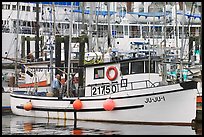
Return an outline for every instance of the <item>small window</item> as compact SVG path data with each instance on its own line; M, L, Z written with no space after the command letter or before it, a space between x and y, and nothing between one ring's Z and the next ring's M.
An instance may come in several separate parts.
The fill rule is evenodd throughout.
M33 7L33 12L36 12L36 7Z
M10 5L7 5L6 9L10 10Z
M149 65L149 61L145 61L145 72L148 73L149 73L149 69L150 69L150 73L155 73L155 61L150 61L150 68Z
M126 26L124 27L125 31L125 35L128 35L128 26Z
M121 63L121 66L120 67L122 75L128 75L129 73L129 63Z
M30 27L31 27L31 23L29 22L27 22L27 26Z
M12 10L16 10L17 8L17 6L16 5L12 5Z
M94 79L100 79L104 78L104 67L102 68L95 68L94 71Z
M25 11L25 6L22 6L22 11Z
M131 74L145 73L144 72L144 62L142 61L138 61L136 62L132 62L131 65Z
M27 6L26 9L26 11L30 11L30 6Z

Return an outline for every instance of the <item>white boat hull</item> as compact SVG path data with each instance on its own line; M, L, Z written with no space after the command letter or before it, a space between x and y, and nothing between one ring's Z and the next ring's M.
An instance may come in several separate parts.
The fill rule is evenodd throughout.
M111 95L112 100L115 102L115 108L111 111L107 111L103 109L103 104L106 99L110 97L110 95L99 96L95 97L79 97L82 102L83 106L81 110L75 111L72 104L76 98L64 98L60 100L56 97L31 96L27 95L11 93L11 109L13 113L17 115L39 117L55 118L68 119L74 119L74 112L76 112L77 118L79 120L105 121L110 122L127 122L133 123L142 122L153 123L176 124L190 124L192 120L196 118L196 89L184 89L178 84L175 85L165 86L137 90L133 91L128 91L118 92ZM29 101L31 101L33 106L32 110L28 111L23 109L23 105Z
M11 110L10 99L10 92L5 92L3 93L2 94L2 112L10 111Z

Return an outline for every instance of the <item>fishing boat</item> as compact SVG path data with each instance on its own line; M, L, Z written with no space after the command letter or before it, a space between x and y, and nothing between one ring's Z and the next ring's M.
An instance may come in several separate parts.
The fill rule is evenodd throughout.
M115 122L124 122L133 123L142 122L146 123L179 124L191 124L191 122L196 116L196 102L197 84L193 81L187 81L175 84L162 84L158 71L158 65L161 60L158 58L151 58L150 65L148 57L144 57L140 58L136 58L118 61L119 62L111 62L95 64L89 64L84 66L85 74L85 86L77 92L84 92L84 96L70 97L65 96L60 99L57 97L44 96L37 94L28 94L27 91L15 92L11 93L11 109L13 113L17 115L37 117L55 118L70 119L85 120Z
M143 123L162 124L177 124L190 125L192 121L196 116L196 99L197 83L194 81L182 81L182 72L177 83L168 82L166 81L165 62L160 56L150 56L150 49L148 56L133 57L128 59L120 59L120 58L106 62L100 62L92 64L83 64L84 51L80 49L81 53L79 63L79 84L74 96L70 96L71 89L69 85L70 67L70 57L68 58L67 87L67 93L58 97L54 97L50 95L50 86L47 91L41 92L37 89L26 91L13 91L10 96L11 102L11 109L14 114L24 116L68 119L111 122ZM80 43L80 47L85 46L85 41L83 37ZM72 18L70 24L70 37L72 33ZM52 64L52 56L50 56L50 64ZM71 45L71 42L69 42L69 49ZM108 41L108 45L110 46L110 41ZM54 73L50 73L52 77ZM52 70L51 65L50 68Z

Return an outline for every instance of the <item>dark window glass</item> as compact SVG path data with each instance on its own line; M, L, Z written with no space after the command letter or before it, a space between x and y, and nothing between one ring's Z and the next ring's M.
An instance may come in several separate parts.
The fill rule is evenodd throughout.
M33 7L33 12L36 12L36 7Z
M25 11L25 6L22 6L22 11Z
M129 63L121 63L121 67L120 67L122 75L128 75L129 73Z
M155 73L155 61L150 61L150 73ZM149 73L149 61L145 61L145 72L148 73Z
M30 6L27 6L26 9L26 11L30 11Z
M136 62L132 62L131 65L131 74L144 73L144 62L142 61L138 61Z

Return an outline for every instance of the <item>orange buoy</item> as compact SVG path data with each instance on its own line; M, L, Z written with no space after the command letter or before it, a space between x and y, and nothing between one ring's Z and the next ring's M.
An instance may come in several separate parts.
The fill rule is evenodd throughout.
M115 102L111 99L106 99L107 100L103 103L103 107L106 111L110 111L113 110L115 106Z
M78 99L76 99L73 104L74 109L76 110L80 110L82 107L83 106L81 101Z
M82 135L82 129L74 129L73 131L73 135Z
M24 123L24 130L27 132L31 132L33 128L32 125L32 123Z
M32 109L32 103L30 102L26 102L28 103L24 104L24 106L23 106L26 111L28 111Z

